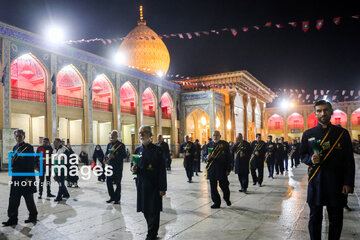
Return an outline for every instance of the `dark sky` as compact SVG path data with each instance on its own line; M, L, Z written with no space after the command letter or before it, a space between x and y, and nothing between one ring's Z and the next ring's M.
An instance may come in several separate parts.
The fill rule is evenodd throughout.
M149 27L159 34L172 33L181 33L232 27L237 28L239 34L234 38L229 32L218 35L199 37L191 40L175 38L163 40L169 49L171 61L169 74L179 74L187 76L194 76L240 70L247 70L270 88L344 89L360 89L360 20L351 19L351 15L360 14L360 4L355 5L354 1L313 1L241 0L234 1L220 0L143 0L144 15ZM42 34L46 26L52 22L66 26L67 38L73 40L99 37L106 38L123 37L137 25L139 1L123 0L14 0L1 1L0 21L37 33ZM110 58L118 48L119 43L105 46L99 42L87 44L77 44L76 46L99 55ZM240 27L262 26L268 21L284 24L285 28L280 30L273 27L258 31L251 29L246 33L241 32ZM310 20L310 30L305 34L299 26L293 30L287 23L291 21L300 21ZM315 27L315 20L324 18L324 27L319 32ZM342 17L340 26L335 26L331 19L338 16Z

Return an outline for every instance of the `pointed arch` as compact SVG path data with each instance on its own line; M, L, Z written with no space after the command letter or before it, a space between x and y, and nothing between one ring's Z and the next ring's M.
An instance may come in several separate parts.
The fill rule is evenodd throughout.
M359 108L353 112L351 116L352 125L355 126L360 126L360 108Z
M149 87L145 89L142 95L143 114L145 116L151 117L155 117L155 113L157 104L156 103L156 98L153 90Z
M343 127L346 127L347 123L347 114L341 110L337 109L336 111L335 109L331 118L331 123L334 125L339 125Z
M74 107L78 107L82 108L83 106L85 83L84 79L81 74L74 65L70 64L62 68L58 73L56 78L57 96L57 104L62 105Z
M114 88L111 82L108 77L104 74L99 74L95 79L92 84L92 95L91 93L92 99L92 103L93 108L97 110L108 111L110 112L113 111L112 106L113 102Z
M35 56L31 53L26 53L16 58L11 64L10 72L11 80L11 98L39 102L45 102L45 95L46 85L48 77L47 71L45 65Z
M120 105L121 113L136 115L136 110L135 105L137 97L137 92L135 87L128 81L121 86L120 91Z
M317 126L318 122L318 119L316 117L315 112L312 112L308 117L308 121L307 119L308 124L308 128L312 128L316 126Z
M195 141L195 139L199 139L200 143L204 143L210 136L210 118L208 114L204 111L199 108L196 108L190 112L186 117L185 124L186 122L185 132L186 134L191 136L192 140Z
M304 127L304 119L302 115L298 113L295 112L290 115L287 120L289 130L290 129L303 129Z
M281 118L281 116L277 114L273 114L268 120L269 131L270 130L283 129L284 127L284 120L282 116Z
M173 107L173 102L171 96L167 93L169 92L165 92L161 97L160 104L161 102L161 117L164 119L171 119L171 115Z

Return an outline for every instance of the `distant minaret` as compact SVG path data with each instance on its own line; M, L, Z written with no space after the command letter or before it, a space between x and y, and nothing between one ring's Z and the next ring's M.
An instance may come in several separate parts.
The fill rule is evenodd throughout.
M139 9L140 13L140 20L138 21L138 25L146 25L146 22L143 18L143 7L141 4Z

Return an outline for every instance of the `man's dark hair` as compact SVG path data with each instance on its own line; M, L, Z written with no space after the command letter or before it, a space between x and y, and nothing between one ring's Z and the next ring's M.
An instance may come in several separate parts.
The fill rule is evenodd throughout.
M20 129L18 129L14 131L14 135L17 135L15 134L19 133L24 136L25 136L25 134L24 130Z
M268 135L268 139L269 137L272 138L273 138L272 135Z
M45 137L44 136L43 141L49 141L49 138Z
M260 136L261 138L261 134L259 132L258 134L257 132L256 137Z
M208 141L212 141L212 138L208 138Z
M331 103L325 100L320 100L316 102L315 103L314 108L317 106L323 105L327 105L329 108L330 109L332 110L333 109Z
M57 141L61 143L62 142L63 142L60 138L56 138L55 137L54 142Z

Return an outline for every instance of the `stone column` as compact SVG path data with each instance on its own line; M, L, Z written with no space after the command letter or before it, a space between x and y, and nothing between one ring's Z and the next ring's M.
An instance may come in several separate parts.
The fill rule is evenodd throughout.
M249 140L248 137L248 130L247 132L248 126L248 115L247 117L248 112L247 110L248 106L248 102L249 100L248 95L243 95L244 112L244 139L248 141Z
M120 137L122 132L121 119L121 103L120 99L121 95L120 96L121 82L121 75L117 73L116 75L115 86L115 91L113 99L113 102L116 103L113 107L114 111L113 113L114 125L114 129L117 129L119 133Z
M11 68L10 55L10 43L8 39L4 38L3 39L3 60L2 62L3 66L7 68L6 73L3 89L3 97L2 95L3 101L3 111L1 111L1 113L3 117L3 128L8 129L10 129L11 117L11 110L10 112L11 107L11 103L10 98L11 98L10 73Z
M85 95L87 95L88 96L84 96L84 102L87 103L87 107L85 103L84 105L84 118L85 136L85 140L84 144L88 144L93 143L93 119L92 114L93 110L92 105L92 83L95 76L93 76L91 69L93 67L88 64L87 67L87 82L85 78L85 82L88 84L87 85L85 89Z
M288 123L287 119L288 115L287 117L288 114L285 110L284 113L284 141L288 141Z
M162 126L161 124L162 120L161 122L162 117L161 106L161 93L162 89L159 85L157 88L157 90L158 96L156 96L157 100L157 108L156 106L157 112L157 118L155 120L157 132L157 134L162 134Z
M216 119L215 114L216 109L215 102L215 93L216 92L212 91L209 93L211 94L211 98L209 106L209 112L208 112L210 119L210 136L211 136L216 128L215 123L216 125L215 117Z
M58 132L59 124L59 120L57 114L57 92L53 94L51 92L53 85L57 83L51 83L50 89L50 97L49 97L51 100L49 104L51 105L49 114L48 112L46 117L50 118L47 120L49 131L50 135L49 136L50 141L57 137L59 137ZM57 72L58 74L57 67L57 58L55 54L51 54L51 67L50 74L52 78L53 74L56 79L57 77ZM56 90L56 85L55 88Z
M139 128L143 125L143 111L142 94L144 89L143 88L143 83L140 81L139 80L138 87L139 85L138 89L137 102L136 107L137 105L136 114L136 118L135 133L138 132ZM138 134L135 134L135 142L138 143L139 141Z
M346 108L347 120L347 125L346 127L349 132L351 138L352 140L352 136L351 121L351 114L352 116L351 106L347 106Z
M235 135L235 114L234 109L235 111L234 105L234 101L236 96L235 93L231 93L231 95L229 97L230 113L231 128L230 131L230 140L235 141L236 136Z
M178 150L177 146L179 145L178 138L178 133L177 114L177 108L176 104L178 100L178 96L176 95L174 95L172 99L173 101L173 103L171 107L171 137L170 141L171 145L171 150L174 155L174 156L178 156Z
M305 108L303 111L304 125L304 130L305 132L308 128L308 116L309 114L307 109Z

